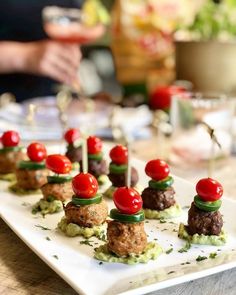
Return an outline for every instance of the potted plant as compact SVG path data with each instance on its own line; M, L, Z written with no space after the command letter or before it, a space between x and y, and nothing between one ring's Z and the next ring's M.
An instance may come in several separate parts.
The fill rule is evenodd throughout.
M188 80L192 82L195 89L204 92L213 92L231 94L236 94L236 88L235 70L236 66L236 44L235 40L236 34L236 1L232 0L225 0L219 1L207 0L201 5L192 22L187 25L179 27L175 34L176 40L176 78Z

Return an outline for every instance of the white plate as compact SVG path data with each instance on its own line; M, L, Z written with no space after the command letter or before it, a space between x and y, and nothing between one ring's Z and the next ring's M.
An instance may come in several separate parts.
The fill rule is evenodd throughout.
M30 212L31 208L30 204L34 204L40 197L40 195L21 197L16 196L8 192L6 183L1 182L1 206L0 210L1 216L20 238L45 262L77 291L81 294L93 295L130 294L142 294L205 276L231 268L236 266L236 251L234 251L236 244L236 224L235 222L236 202L226 198L223 199L223 205L221 209L225 222L224 227L229 236L227 245L222 247L206 246L192 246L188 252L179 254L178 250L186 243L178 238L176 231L179 226L171 223L159 223L159 221L149 221L145 225L150 241L156 238L165 251L173 247L174 250L168 255L164 253L156 260L148 263L132 266L121 264L115 264L105 263L101 264L93 258L93 247L79 243L84 239L79 237L71 238L66 237L56 230L57 223L64 213L59 213L45 218L32 216ZM194 186L187 182L179 178L175 177L175 181L176 197L182 206L190 205L194 195ZM135 159L133 163L140 173L141 184L146 187L148 179L143 172L144 163ZM199 255L208 257L213 252L219 253L215 259L209 259L196 263L196 259ZM185 209L182 217L171 221L178 224L181 221L186 222L187 216L187 209ZM34 225L41 225L49 228L52 230L44 230ZM95 248L100 241L94 238L92 243ZM189 262L192 264L183 264ZM112 206L111 200L109 205ZM50 241L46 238L49 237Z

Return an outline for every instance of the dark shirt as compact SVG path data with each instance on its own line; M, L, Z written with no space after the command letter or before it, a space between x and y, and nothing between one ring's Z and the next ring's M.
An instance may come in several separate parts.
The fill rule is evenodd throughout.
M0 41L15 41L24 42L35 41L47 38L47 37L43 29L42 16L41 14L44 7L50 5L56 5L66 7L80 7L82 0L14 0L2 0L0 3ZM12 92L16 97L18 102L28 98L55 94L54 90L54 86L57 82L51 79L34 75L22 74L16 74L4 74L0 75L0 94L7 92Z

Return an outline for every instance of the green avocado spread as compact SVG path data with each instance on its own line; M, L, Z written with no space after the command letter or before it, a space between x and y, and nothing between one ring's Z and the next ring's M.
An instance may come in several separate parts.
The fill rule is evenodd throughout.
M14 173L9 173L5 174L0 174L0 180L7 181L11 182L16 181L16 178Z
M143 253L139 254L129 254L129 256L125 257L119 257L113 253L111 253L108 249L106 244L99 247L95 249L95 252L94 257L99 260L107 262L118 263L122 263L131 265L139 263L147 263L150 259L155 260L163 251L161 247L157 244L154 242L149 242L146 247Z
M117 188L118 187L110 186L104 193L103 195L108 198L112 199L113 198L113 194L114 192ZM141 193L143 189L144 188L139 185L137 185L133 188L136 190L141 194Z
M106 184L109 180L107 175L100 175L97 180L98 180L98 184L101 185L102 185Z
M168 219L178 217L181 215L182 211L181 206L178 204L176 204L168 208L161 211L148 209L143 209L145 214L145 217L148 219Z
M225 244L227 239L227 237L226 233L222 230L219 236L215 235L207 235L199 234L189 235L184 224L180 222L178 234L179 238L181 238L187 240L191 243L196 244L208 245L221 246Z
M63 209L63 205L61 201L59 200L55 200L55 199L51 201L46 200L42 198L33 206L32 210L32 214L41 213L42 215L51 214L61 211Z
M74 237L80 235L86 237L84 238L88 238L92 236L97 236L95 237L101 238L104 234L105 229L105 225L103 224L99 226L94 226L90 228L88 227L83 227L73 223L67 223L66 217L63 217L59 223L58 223L57 227L68 236L70 237Z
M14 183L12 184L8 187L9 191L20 196L35 194L40 194L41 192L42 191L38 189L34 190L26 190L22 188L21 188L16 184L18 183Z

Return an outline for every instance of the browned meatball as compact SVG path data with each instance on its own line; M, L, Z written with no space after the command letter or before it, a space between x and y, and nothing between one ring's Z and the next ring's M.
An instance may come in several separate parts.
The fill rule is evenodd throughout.
M65 154L69 159L72 163L79 162L82 160L82 148L81 146L77 147L72 146L74 145L69 145L67 148L66 154Z
M100 225L105 222L106 219L108 214L108 207L105 201L103 199L100 203L82 206L77 206L75 205L71 202L68 203L64 209L65 211L65 215L68 223L74 223L84 227L91 227Z
M108 242L108 249L112 252L119 256L127 256L132 253L139 254L143 252L147 245L147 236L144 229L144 222L134 223L122 223L114 220L108 222L107 236Z
M22 160L26 160L27 159L26 154L20 150L18 151L12 151L1 153L0 154L0 174L5 174L14 172L16 168L18 162Z
M106 161L104 159L100 160L95 160L89 159L88 162L88 172L97 178L102 175L106 175L108 172ZM80 168L82 172L82 166L83 168L82 162L80 162Z
M188 223L187 230L190 235L193 235L197 233L199 234L210 235L220 235L223 224L223 221L221 213L219 211L207 212L198 209L195 205L193 201L189 210L188 215Z
M117 174L109 172L108 177L112 183L113 186L116 187L121 187L126 186L126 177L127 173ZM134 187L138 182L139 178L137 170L133 167L131 169L131 186Z
M27 190L31 190L38 189L46 183L47 183L47 177L49 173L50 172L46 169L33 170L23 169L17 169L16 172L17 185L21 188Z
M51 196L58 200L64 201L72 198L73 193L71 181L68 181L64 183L47 183L42 186L41 189L44 199L46 199Z
M165 190L158 190L147 187L143 191L141 196L143 200L143 208L154 210L163 210L175 205L176 202L174 197L175 193L173 187L169 187Z

